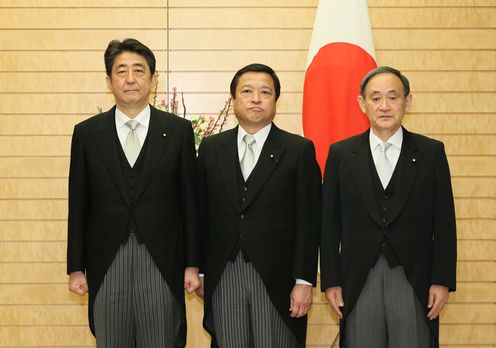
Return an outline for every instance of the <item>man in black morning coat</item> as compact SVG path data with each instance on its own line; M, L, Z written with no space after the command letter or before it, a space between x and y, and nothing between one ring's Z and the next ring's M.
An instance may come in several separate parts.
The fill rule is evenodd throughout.
M407 131L401 124L405 113L410 107L412 100L408 80L397 70L387 67L378 67L364 78L358 100L363 112L368 115L372 127L364 133L331 145L325 170L323 189L323 219L321 243L321 285L332 308L341 319L341 347L385 347L418 348L438 346L438 316L448 299L448 293L456 288L456 235L454 205L447 158L441 142Z
M305 345L307 314L312 298L312 285L316 284L317 253L320 225L320 200L321 178L312 142L304 138L281 130L272 121L276 112L276 102L281 91L278 77L270 67L260 64L250 64L236 73L231 84L231 92L234 102L234 112L239 122L238 127L204 139L200 147L199 156L200 210L202 214L203 260L205 279L205 312L204 325L221 347L233 348L268 347L300 347Z
M122 42L115 40L110 43L105 53L107 84L114 95L116 106L75 126L72 142L69 182L69 208L67 262L70 290L80 295L89 292L89 324L99 347L184 347L186 338L184 289L192 293L199 284L198 223L196 193L196 156L191 124L184 119L156 109L148 104L150 93L157 80L154 54L145 46L135 39L127 39Z

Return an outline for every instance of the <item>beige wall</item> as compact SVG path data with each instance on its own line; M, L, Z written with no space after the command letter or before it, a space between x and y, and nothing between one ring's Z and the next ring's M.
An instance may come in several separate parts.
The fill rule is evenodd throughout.
M0 347L92 347L95 343L87 328L86 300L68 293L65 265L68 160L71 133L75 123L96 113L98 106L106 108L113 104L105 85L102 55L107 43L114 38L136 37L151 47L157 55L161 94L174 85L184 92L189 114L217 113L228 96L228 84L235 70L255 60L275 67L281 77L283 93L278 106L277 124L286 129L301 133L301 93L306 59L317 0L105 0L2 0L0 8ZM496 343L496 94L496 0L368 0L378 64L398 67L410 78L414 95L414 106L405 123L409 129L444 141L450 162L456 199L459 245L458 293L454 294L442 316L441 341L444 347L494 347ZM315 302L310 317L308 344L313 347L330 347L337 332L337 323L319 292L315 290ZM206 337L199 326L202 304L192 296L187 302L190 308L189 347L207 347Z

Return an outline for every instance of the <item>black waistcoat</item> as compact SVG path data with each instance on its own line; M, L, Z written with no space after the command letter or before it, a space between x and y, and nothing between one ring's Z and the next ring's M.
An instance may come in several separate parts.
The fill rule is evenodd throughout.
M398 178L396 167L386 189L384 189L379 177L371 153L370 155L370 169L373 180L374 190L383 231L383 240L377 258L382 254L386 258L388 265L392 268L401 265L388 240L388 233L387 226L389 215L391 208L392 199L394 195L397 184L397 176Z
M250 175L245 182L239 162L235 165L237 165L238 180L237 181L238 185L239 197L241 201L241 207L243 211L245 207L246 198L249 188L252 175ZM232 251L230 255L230 261L234 262L239 252L241 252L246 262L249 262L249 258L247 253L244 247L240 228L237 232L236 242Z
M134 211L137 190L141 179L145 160L148 141L147 142L148 134L138 157L133 167L131 167L126 157L118 137L117 137L117 143L120 165L126 189L126 193L129 200L129 224L126 236L123 240L123 243L126 243L130 233L134 234L139 244L143 243L143 240L135 220Z

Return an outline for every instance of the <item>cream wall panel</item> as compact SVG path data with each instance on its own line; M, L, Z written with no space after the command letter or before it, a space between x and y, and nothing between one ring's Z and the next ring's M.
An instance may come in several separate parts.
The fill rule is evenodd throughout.
M494 260L490 261L462 261L464 260L458 262L457 267L457 281L487 281L492 282L496 281L496 268L492 266L494 266Z
M487 199L479 198L459 198L455 200L456 217L461 218L473 218L492 219L496 218L496 198Z
M496 219L457 219L457 236L459 240L464 239L496 240Z
M449 7L453 6L460 7L480 7L493 6L496 4L495 0L368 0L369 8L374 7L401 7L405 6L414 7ZM288 6L288 0L200 0L169 0L169 6L174 7L235 7L240 6L255 7ZM316 6L318 0L292 0L289 7L297 7Z
M20 156L24 155L31 156L63 156L70 153L70 148L71 136L5 136L0 138L0 156Z
M496 25L496 9L492 8L458 8L454 7L450 8L435 7L427 8L417 8L409 7L399 8L371 7L369 11L369 15L371 19L371 25L373 29L382 28L463 28L469 27L472 28L494 28Z
M465 260L488 261L496 261L496 240L462 240L458 242L458 260L462 261Z
M139 37L140 40L152 49L165 49L167 45L166 29L154 29L148 30L124 29L120 30L116 29L102 30L91 29L77 30L41 30L2 30L2 50L9 50L97 50L102 53L105 49L110 41L114 39L123 39L129 37Z
M496 304L447 304L441 315L442 324L486 324L496 322Z
M62 262L66 262L66 242L0 242L0 262Z
M225 7L197 8L191 7L189 8L171 8L170 15L170 25L174 28L217 28L221 29L226 28L251 28L255 29L266 28L313 28L316 8L281 7L265 8L244 7L240 8L236 7L229 8ZM380 8L370 8L369 14L372 19L372 28L462 28L466 27L487 28L493 28L496 24L494 15L496 10L489 8L482 8L478 9L470 8L463 9L457 8Z
M65 284L68 280L66 273L66 261L34 263L30 260L27 262L20 262L16 257L14 262L0 263L0 271L2 275L0 281L3 284L12 284L14 283L21 284L54 283ZM22 248L23 247L22 243L18 243L14 248L18 247ZM0 306L0 319L2 316L1 312L2 310ZM0 241L0 245L5 244ZM0 320L0 326L2 321Z
M307 29L313 27L316 8L312 7L307 8L291 7L290 6L265 8L261 7L256 8L252 7L202 7L176 8L172 7L169 13L170 22L170 26L175 29L199 29L206 28L213 29L236 28L245 29L276 28L280 29L285 28L303 28Z
M451 175L460 176L494 176L494 173L496 173L496 157L492 156L449 156L448 160L450 167Z
M58 220L67 219L67 204L66 200L0 200L0 220Z
M0 115L0 136L3 135L71 135L74 129L74 125L90 117L92 115L84 114L77 115L69 114L64 115L42 114L35 114L23 115L14 114L10 115ZM95 107L95 114L97 111Z
M203 72L218 71L229 72L232 76L240 68L251 63L258 62L266 64L272 67L277 72L288 70L299 70L302 74L306 64L307 54L307 50L293 50L275 51L270 49L258 50L233 50L226 48L221 50L203 51L199 51L188 49L179 50L172 48L169 54L170 66L173 66L175 72L189 71L198 72Z
M444 133L449 134L487 134L492 132L492 130L496 129L496 118L492 113L484 114L451 114L447 113L437 114L414 114L410 113L405 116L403 123L407 129L417 133L428 134L440 134Z
M496 69L496 52L493 50L480 50L476 49L466 50L411 50L413 49L397 50L393 49L387 50L376 50L376 57L379 65L393 65L399 69L404 70L429 70L438 71L449 70L491 71Z
M117 29L121 28L126 29L134 28L139 29L161 29L167 27L167 10L165 6L161 8L108 8L104 9L100 8L60 8L46 9L42 12L37 8L13 8L5 9L0 12L0 28L5 29L93 29L106 29L110 28Z
M241 67L252 62L264 62L273 67L276 71L293 70L303 71L306 67L307 49L301 49L278 51L268 49L246 50L232 50L227 47L221 50L205 51L197 51L190 49L177 50L172 47L169 55L170 65L176 71L227 71L233 74ZM454 70L485 71L496 69L496 52L492 50L443 50L439 51L433 50L382 50L376 49L376 55L378 63L384 65L394 65L400 69L411 70L449 71ZM90 70L99 71L99 66Z
M105 48L103 46L92 51L35 51L2 51L2 64L0 67L0 72L23 72L27 71L32 72L99 72L102 79L104 79L105 70L103 57ZM167 55L165 50L154 49L154 54L157 60L157 70L166 71Z
M496 330L494 330L494 326L490 324L482 325L481 324L473 325L460 324L458 325L450 325L442 326L440 330L440 341L449 344L493 344L496 340Z
M464 177L462 178L452 178L452 183L454 195L455 197L466 198L470 197L487 198L496 197L496 178L486 178Z
M0 304L7 305L67 305L86 304L87 300L87 296L82 297L78 295L70 293L68 290L68 284L41 284L0 284Z
M46 7L51 8L62 7L73 8L71 7L79 8L90 7L105 8L109 7L113 8L126 7L135 7L138 1L134 0L69 0L71 1L63 0L2 0L0 7ZM139 3L140 7L165 7L167 4L167 0L140 0Z
M7 346L23 346L21 345L31 346L46 345L63 347L61 346L80 345L94 345L95 341L93 337L88 334L88 329L86 325L82 326L54 327L33 327L29 326L21 327L0 327L0 341Z
M0 221L0 241L66 241L67 237L67 223L65 220L59 221L47 220L27 221L20 220L18 221Z
M444 135L432 134L432 137L441 141L445 144L446 151L448 154L467 155L496 155L496 134L480 135Z
M338 325L309 325L307 329L307 343L309 346L316 345L316 346L329 345L334 341L334 339L338 333L339 328Z
M67 177L69 170L69 159L68 155L61 157L31 157L23 156L18 158L14 157L0 157L0 172L2 173L2 177L12 178L33 177Z
M33 326L54 326L58 325L65 326L83 326L88 324L87 315L87 307L82 305L71 305L49 306L45 305L29 306L20 305L22 306L8 306L0 307L0 326L20 326L24 325Z
M493 282L458 282L457 287L457 291L453 293L450 293L450 303L496 303L496 284Z
M11 178L6 179L0 178L0 190L2 199L24 199L28 198L35 199L66 199L68 194L68 187L67 178L46 178L24 179L22 180L18 178L13 179Z

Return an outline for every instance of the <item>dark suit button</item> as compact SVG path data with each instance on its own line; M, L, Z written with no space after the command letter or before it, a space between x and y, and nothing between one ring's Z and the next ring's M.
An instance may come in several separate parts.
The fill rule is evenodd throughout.
M382 220L383 223L386 223L387 222L387 218L385 217L383 217Z
M241 214L240 217L242 219L244 219L244 214Z
M387 212L387 207L383 206L382 209L384 212Z
M383 199L386 200L390 199L389 198L387 195L383 195Z
M383 234L386 235L387 234L387 230L383 230Z
M384 243L381 244L382 248L383 248L387 245Z
M246 200L243 196L242 201L242 202L246 202L244 201Z
M248 188L245 186L243 189L245 192L248 191Z

